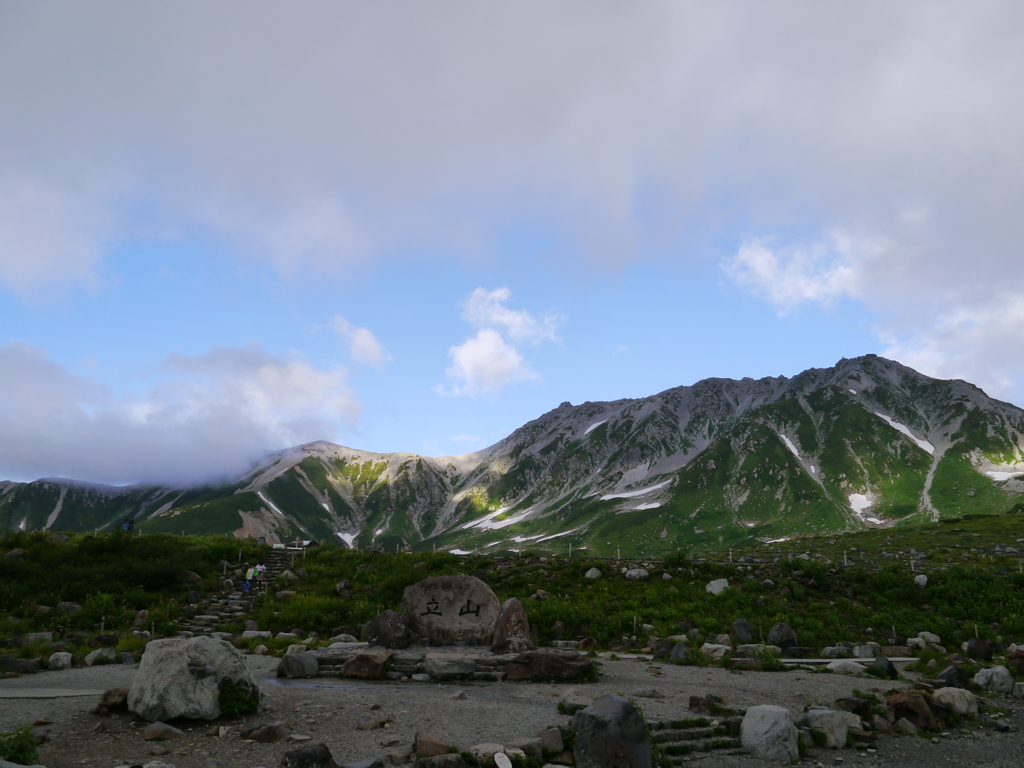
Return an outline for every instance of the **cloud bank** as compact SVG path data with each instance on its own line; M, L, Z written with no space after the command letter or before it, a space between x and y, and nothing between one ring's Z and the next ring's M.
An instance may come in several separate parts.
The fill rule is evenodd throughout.
M41 349L22 343L0 344L0 468L6 477L34 479L42 473L109 483L144 482L185 483L239 473L270 450L340 435L354 424L362 408L347 385L344 368L316 369L297 355L272 356L255 343L230 348L216 347L199 356L172 355L159 366L160 382L139 393L118 393L98 381L72 373L51 360Z

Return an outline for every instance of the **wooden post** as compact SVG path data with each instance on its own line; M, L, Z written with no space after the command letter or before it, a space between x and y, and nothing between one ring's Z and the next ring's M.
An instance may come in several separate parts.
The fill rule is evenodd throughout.
M844 552L844 567L848 565L847 555L845 549Z
M572 545L570 540L569 545L569 549L568 556L570 560L572 556Z
M979 632L977 622L975 625L975 638L978 638L979 636Z
M238 561L240 564L242 557L242 549L239 549L238 554Z
M729 561L731 565L733 562L733 555L732 550L733 549L729 548Z
M617 546L617 560L621 560L621 547Z
M911 559L910 562L910 568L912 573L916 572L915 571L915 564L913 559Z
M101 616L101 626L100 631L102 634L105 630L105 616ZM977 625L976 627L976 634L977 632Z

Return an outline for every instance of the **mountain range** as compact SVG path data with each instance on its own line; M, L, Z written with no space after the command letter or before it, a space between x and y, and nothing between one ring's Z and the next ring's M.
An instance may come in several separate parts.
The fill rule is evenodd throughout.
M708 379L643 398L560 405L483 451L460 456L436 458L404 453L378 454L320 441L275 453L234 481L183 488L144 485L113 487L57 479L0 483L0 528L31 530L113 530L128 516L142 532L221 533L278 543L297 539L331 540L360 548L501 552L528 548L563 552L570 546L600 555L654 556L676 549L713 549L804 534L901 525L971 514L1018 512L1024 509L1024 411L961 380L934 380L894 361L869 354L787 378Z

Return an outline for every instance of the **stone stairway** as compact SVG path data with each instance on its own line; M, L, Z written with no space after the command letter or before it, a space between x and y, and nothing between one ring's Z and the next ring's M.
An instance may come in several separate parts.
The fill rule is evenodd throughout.
M293 558L301 557L301 552L286 550L271 550L263 563L266 569L262 583L257 582L249 595L244 594L241 589L245 573L252 564L231 565L223 562L217 567L222 573L216 589L187 607L186 616L179 620L179 636L210 635L222 624L246 619L260 594L284 572L291 569Z
M649 724L651 740L660 747L668 764L679 765L683 763L684 756L697 752L708 752L714 750L739 750L741 746L739 734L742 717L738 716L716 718L701 717Z

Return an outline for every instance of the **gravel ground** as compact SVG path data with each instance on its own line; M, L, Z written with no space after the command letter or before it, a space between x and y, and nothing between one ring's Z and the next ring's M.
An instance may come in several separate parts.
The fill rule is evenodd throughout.
M532 734L549 725L567 725L570 718L557 714L557 700L568 686L521 683L357 683L320 679L282 684L273 677L277 659L249 656L247 660L265 695L259 714L247 719L281 723L290 732L327 743L338 763L378 756L398 747L382 745L392 740L405 747L420 730L463 748L482 742L500 743ZM238 722L223 721L218 724L233 726L225 737L206 737L210 724L178 724L186 733L185 739L163 742L143 742L140 722L127 715L104 717L90 714L98 699L91 696L48 698L5 698L14 693L37 694L47 691L89 691L129 685L134 668L114 665L35 674L0 682L0 731L44 717L54 722L36 730L48 734L40 750L40 763L50 768L109 768L158 760L182 768L202 768L209 757L223 761L230 768L274 768L293 743L249 744L238 738ZM722 669L664 666L660 676L649 673L645 662L604 661L600 683L574 687L584 697L613 692L633 697L642 707L649 721L687 717L688 696L712 693L723 697L728 705L742 707L770 703L785 705L797 714L809 703L829 704L855 687L868 691L889 687L875 680L798 672L779 673L731 672ZM1021 768L1024 764L1024 719L1016 710L1011 718L1012 732L1005 735L970 727L936 739L882 737L876 752L812 750L804 764L882 766L896 768L935 768L939 766L971 766L975 768ZM744 755L693 755L693 764L729 768L760 768L765 764ZM386 729L358 731L355 725L376 703L395 720ZM1020 701L1002 700L995 703L1018 710ZM655 689L665 698L637 696ZM462 690L466 698L452 698Z

